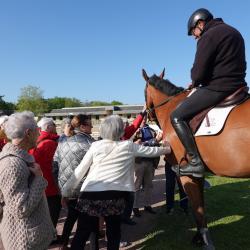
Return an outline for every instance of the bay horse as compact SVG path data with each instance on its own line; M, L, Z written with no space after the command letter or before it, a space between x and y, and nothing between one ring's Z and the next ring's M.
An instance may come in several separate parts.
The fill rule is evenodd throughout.
M241 178L250 178L250 99L247 100L233 109L227 119L222 131L215 135L195 137L196 142L201 156L209 171L216 175L221 176ZM146 71L142 69L142 75L146 82L145 93L146 105L149 112L149 120L155 119L163 131L163 136L170 144L172 149L172 153L167 159L171 165L175 165L181 161L185 155L185 151L171 124L170 117L171 112L176 108L179 103L185 99L191 90L181 88L176 86L169 81L164 79L165 68L159 76L155 75L148 77ZM203 186L204 182L204 178L195 178L191 176L181 176L180 179L186 192L192 207L197 227L197 232L193 239L193 243L202 243L205 249L215 249L209 233L205 216Z

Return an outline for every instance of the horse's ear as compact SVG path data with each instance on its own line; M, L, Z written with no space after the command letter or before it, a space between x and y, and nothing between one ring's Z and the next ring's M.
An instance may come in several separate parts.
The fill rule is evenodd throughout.
M162 72L159 77L159 78L163 79L165 74L165 67Z
M145 70L143 68L142 71L142 75L146 82L150 79L149 78Z

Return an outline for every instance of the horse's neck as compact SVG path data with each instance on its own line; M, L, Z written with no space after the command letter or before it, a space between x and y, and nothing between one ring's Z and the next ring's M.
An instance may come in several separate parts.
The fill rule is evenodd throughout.
M165 100L169 99L169 101L165 104L160 107L156 108L155 111L158 121L161 126L161 127L165 134L171 132L166 130L169 130L170 118L170 116L172 112L180 102L186 98L187 94L188 93L182 93L178 95L175 97L168 96L160 92L158 92L157 95L154 95L158 97L153 100L154 104L154 106L156 106L160 103L164 102Z
M188 93L180 93L180 94L175 97L174 97L165 104L160 107L156 108L155 111L157 118L163 132L163 138L170 142L172 149L172 154L168 156L168 160L170 164L175 164L179 161L180 157L184 156L184 151L183 147L178 139L176 140L177 136L171 124L170 117L171 114L179 103L186 98L187 94ZM154 100L154 104L155 106L158 104L171 97L167 96L160 92L159 92L157 96L158 96L158 100Z

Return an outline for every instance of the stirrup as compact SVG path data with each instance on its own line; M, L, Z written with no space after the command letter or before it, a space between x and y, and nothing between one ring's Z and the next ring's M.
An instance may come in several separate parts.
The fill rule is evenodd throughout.
M193 170L187 171L185 173L185 166L183 170L182 166L181 168L181 164L183 160L187 161L187 159L183 157L178 165L172 166L171 169L175 172L178 177L183 176L192 176L196 178L203 178L204 176L205 170L200 172L196 172L196 167L189 163L186 164L190 166L190 167L194 169L194 171L191 171ZM204 166L203 167L204 169Z
M181 168L182 169L179 165L176 165L171 167L172 171L174 171L178 177L185 176L192 176L196 178L204 178L204 173L200 173L188 172L185 173L181 172Z
M182 157L180 161L177 165L171 166L172 171L174 171L179 178L181 175L181 164L184 160L188 162L187 158L185 156L183 157Z
M177 165L171 166L172 171L174 171L178 177L181 176L180 169L180 165L179 164Z

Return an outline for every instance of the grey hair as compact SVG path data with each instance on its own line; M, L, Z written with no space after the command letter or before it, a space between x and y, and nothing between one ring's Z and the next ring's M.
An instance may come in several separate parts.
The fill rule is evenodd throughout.
M11 115L10 115L8 119L5 123L4 127L6 136L11 140L16 139L23 139L25 135L25 131L28 129L32 129L33 130L37 128L37 126L36 122L34 118L34 114L32 112L28 111L24 111L22 112L15 113Z
M100 128L100 137L103 139L107 139L115 141L119 141L122 136L123 136L124 132L124 125L123 121L121 117L117 115L113 115L109 116L101 123Z
M71 125L71 120L73 120L69 117L67 117L63 119L61 123L61 130L63 131L66 125Z
M40 127L42 131L46 131L49 125L53 125L54 123L54 122L53 118L43 117L40 121L39 120L37 124L39 128Z

